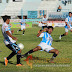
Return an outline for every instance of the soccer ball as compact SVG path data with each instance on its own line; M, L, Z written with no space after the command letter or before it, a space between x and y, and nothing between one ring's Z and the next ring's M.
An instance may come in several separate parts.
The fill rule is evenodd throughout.
M18 45L21 50L24 48L24 45L21 43L18 44Z

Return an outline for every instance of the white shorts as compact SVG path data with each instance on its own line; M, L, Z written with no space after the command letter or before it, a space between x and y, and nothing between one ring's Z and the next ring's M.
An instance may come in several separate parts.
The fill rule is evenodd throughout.
M69 32L67 31L72 29L72 28L65 28L65 32Z
M40 46L42 50L46 51L47 52L48 52L53 49L54 49L54 48L44 43L41 43L37 46Z
M26 27L22 25L21 26L21 30L26 29Z

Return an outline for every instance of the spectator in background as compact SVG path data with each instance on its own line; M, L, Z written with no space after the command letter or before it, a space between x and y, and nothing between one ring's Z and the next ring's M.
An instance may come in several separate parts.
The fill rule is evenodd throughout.
M65 5L66 7L66 3L69 1L67 0L65 0Z
M68 0L68 5L70 3L71 5L71 0Z
M61 12L62 6L61 8L60 4L57 10L57 12Z

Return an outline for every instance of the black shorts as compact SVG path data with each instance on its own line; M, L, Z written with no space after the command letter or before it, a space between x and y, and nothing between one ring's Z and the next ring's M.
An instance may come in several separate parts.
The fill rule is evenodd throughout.
M5 46L14 52L17 53L20 49L16 43L12 43L14 44L9 44Z

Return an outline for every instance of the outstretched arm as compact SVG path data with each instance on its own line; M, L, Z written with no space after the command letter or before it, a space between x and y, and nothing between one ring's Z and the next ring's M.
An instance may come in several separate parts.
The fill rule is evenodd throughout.
M46 28L41 31L39 31L39 33L37 35L38 38L40 36L42 32L47 31L47 28Z

